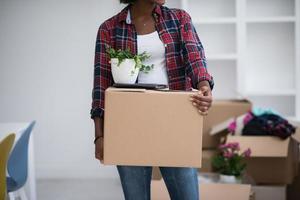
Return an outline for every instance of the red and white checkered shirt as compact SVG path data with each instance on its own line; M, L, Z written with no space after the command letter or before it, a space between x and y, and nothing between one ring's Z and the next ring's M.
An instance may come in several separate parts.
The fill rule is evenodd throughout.
M155 27L162 41L165 45L165 55L167 72L168 76L169 88L173 90L191 90L193 88L198 89L197 86L200 81L208 81L212 90L214 83L213 78L207 71L205 54L202 44L192 23L190 15L183 10L177 9L170 9L164 6L157 6L153 9L153 16L155 20ZM91 118L98 117L102 117L104 112L104 93L106 89L114 83L112 76L109 56L106 52L107 47L124 50L129 49L133 54L137 54L137 32L128 15L128 11L131 5L129 5L120 12L100 25L97 35L95 52L94 69L94 82L92 94L92 107L90 111Z

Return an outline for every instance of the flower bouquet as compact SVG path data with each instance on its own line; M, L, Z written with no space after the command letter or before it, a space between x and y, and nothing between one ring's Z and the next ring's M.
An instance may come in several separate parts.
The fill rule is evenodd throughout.
M212 160L212 164L213 168L221 174L220 177L220 181L223 182L235 183L239 183L241 182L241 178L246 168L246 164L244 161L245 158L250 157L251 153L251 149L248 148L248 149L242 152L240 152L240 148L239 143L235 142L233 143L229 143L220 145L218 148L220 152L216 155L214 156Z

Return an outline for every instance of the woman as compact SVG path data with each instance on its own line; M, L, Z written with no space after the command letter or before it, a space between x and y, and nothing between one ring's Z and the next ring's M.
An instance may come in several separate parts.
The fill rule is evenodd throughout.
M202 115L207 115L212 102L212 96L211 91L214 85L213 79L207 71L204 50L189 16L185 11L177 9L170 9L163 6L166 0L120 0L120 2L128 4L121 12L104 22L99 28L97 36L94 69L94 78L93 99L91 113L91 118L94 119L95 127L95 157L101 161L103 157L103 133L104 93L105 89L113 84L112 76L109 62L109 58L106 52L108 46L118 49L128 49L135 54L146 51L152 56L146 61L150 64L154 64L154 68L148 74L140 73L138 77L138 83L148 83L167 84L170 89L179 90L190 90L194 88L200 91L191 97L191 102ZM172 200L199 200L197 172L196 168L186 167L160 167L160 170ZM124 194L126 200L150 200L150 186L152 170L152 166L123 166L117 165L118 174L119 173Z

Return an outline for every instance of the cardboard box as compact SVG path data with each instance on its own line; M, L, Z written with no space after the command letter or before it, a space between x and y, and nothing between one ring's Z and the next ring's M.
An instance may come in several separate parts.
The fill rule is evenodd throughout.
M251 187L250 185L238 184L222 184L212 183L210 184L199 184L200 199L203 200L221 200L219 199L226 200L249 200L250 196ZM156 180L151 182L151 199L154 200L170 200L169 194L165 185L165 182L162 180L158 181Z
M214 100L212 106L209 111L209 114L205 117L204 118L203 139L203 148L208 149L206 148L211 149L215 148L219 145L220 137L224 136L225 135L219 134L214 136L210 135L210 131L212 127L230 118L239 116L251 110L252 108L252 104L247 100Z
M295 134L285 140L280 139L279 137L273 136L234 136L228 135L226 143L232 142L236 142L240 143L241 151L243 151L248 148L251 148L252 153L250 158L246 159L247 167L247 173L254 179L256 183L261 184L290 184L298 173L298 166L299 150L298 146L299 142L300 128L297 128ZM212 128L210 134L215 135L224 132L227 128L229 121L225 120Z
M202 140L203 118L192 104L189 96L195 92L175 91L159 91L140 89L126 89L108 88L105 92L105 106L104 129L104 164L111 165L157 166L190 167L201 167L202 151Z
M279 186L273 185L264 185L262 186L252 186L252 191L254 192L255 196L255 200L285 200L287 199L286 194L286 185L277 185Z
M207 150L203 150L202 155L202 164L201 168L198 169L198 171L202 173L205 172L205 173L209 172L213 172L212 161L213 156L217 154L217 150L215 150L205 149Z
M242 151L248 148L250 148L252 152L251 157L246 160L247 167L246 172L259 184L288 184L292 183L294 178L297 174L298 165L296 162L299 153L296 140L292 137L283 140L277 137L273 136L227 136L227 143L232 142L239 142Z
M251 187L250 185L242 184L220 184L217 183L213 184L201 184L199 185L200 195L200 199L203 200L249 200L251 195Z

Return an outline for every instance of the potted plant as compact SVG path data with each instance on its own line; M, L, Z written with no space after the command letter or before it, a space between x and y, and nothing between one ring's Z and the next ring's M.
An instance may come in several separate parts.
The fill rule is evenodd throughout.
M136 55L132 54L128 49L124 50L118 49L120 50L116 50L110 47L107 49L107 53L109 54L111 66L112 75L115 83L128 83L132 84L135 83L138 76L139 71L144 71L142 72L147 73L152 69L153 69L153 65L149 66L148 65L144 65L143 62L151 56L146 53L146 52Z
M220 173L220 182L227 183L241 183L241 178L246 168L246 165L244 161L245 158L250 157L251 153L251 149L248 148L248 149L241 153L239 143L235 142L231 143L223 144L218 147L219 151L219 153L213 157L212 161L212 165L214 169Z

